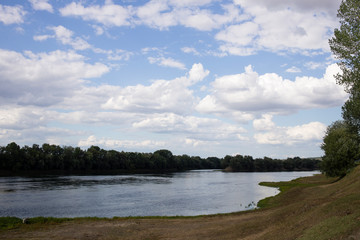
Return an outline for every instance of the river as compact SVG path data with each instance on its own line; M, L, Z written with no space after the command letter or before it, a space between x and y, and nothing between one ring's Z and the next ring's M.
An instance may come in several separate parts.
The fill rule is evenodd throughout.
M207 170L199 170L165 174L104 175L78 176L11 177L0 177L0 216L14 216L22 218L39 216L64 217L79 217L94 216L98 217L131 216L188 216L235 212L254 208L259 200L277 194L278 190L274 188L259 186L259 182L266 181L288 181L299 177L310 176L319 172L277 172L255 173L226 173L221 171Z

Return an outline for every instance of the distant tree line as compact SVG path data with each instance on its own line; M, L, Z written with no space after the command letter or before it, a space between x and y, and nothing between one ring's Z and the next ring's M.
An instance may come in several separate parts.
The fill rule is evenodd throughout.
M275 160L267 157L254 159L250 156L226 156L222 159L215 157L202 158L197 156L179 155L180 156L173 155L171 151L163 149L150 153L127 152L111 150L104 150L97 146L92 146L85 150L78 147L51 145L46 143L41 146L34 144L30 146L19 147L14 141L6 146L0 146L0 170L13 172L24 171L72 171L83 172L109 170L118 170L131 171L139 170L162 171L168 170L173 171L178 171L194 169L225 169L229 171L244 171L248 172L257 171L283 171L306 170L317 170L320 161L313 159L290 158L286 160Z
M222 166L225 170L243 172L260 172L283 171L298 171L305 170L303 171L312 170L318 170L320 166L321 161L317 159L311 158L299 158L301 157L288 158L285 160L274 159L266 157L254 159L250 156L235 155L237 156L226 156L222 160Z

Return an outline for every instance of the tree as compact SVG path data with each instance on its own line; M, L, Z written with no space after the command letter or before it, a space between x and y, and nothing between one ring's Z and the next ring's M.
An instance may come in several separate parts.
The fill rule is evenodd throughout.
M325 155L321 164L321 169L327 176L334 177L340 177L345 176L348 170L354 166L354 162L359 156L360 150L359 139L358 135L351 131L345 121L336 121L328 127L321 147L324 151Z
M332 51L336 58L340 60L339 65L342 71L342 73L337 74L336 77L338 84L343 85L345 89L350 95L350 97L343 107L343 117L347 124L354 128L358 135L360 132L360 58L360 0L343 0L338 11L338 16L340 19L340 28L334 30L334 37L329 40L329 44Z
M352 90L349 98L345 103L342 108L342 114L343 118L353 130L353 131L358 133L360 136L360 86L358 87L354 87Z

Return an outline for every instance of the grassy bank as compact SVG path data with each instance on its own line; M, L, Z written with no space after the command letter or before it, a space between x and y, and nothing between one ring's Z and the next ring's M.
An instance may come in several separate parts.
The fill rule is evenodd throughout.
M301 239L321 240L330 239L360 239L360 167L358 167L341 180L327 178L322 175L297 179L289 182L271 183L261 183L262 185L280 188L281 192L278 196L265 199L259 202L260 209L239 213L192 217L171 217L117 218L112 219L92 218L61 219L51 218L39 218L29 219L28 224L23 224L21 219L13 218L0 218L0 239L49 239L49 235L53 240L62 239L249 239L274 239L278 240Z

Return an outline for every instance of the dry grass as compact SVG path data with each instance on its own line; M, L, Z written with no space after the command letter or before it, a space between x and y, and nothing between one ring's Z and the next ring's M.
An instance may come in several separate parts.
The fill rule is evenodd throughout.
M312 177L299 179L285 183L276 183L266 184L282 188L283 192L277 196L269 199L263 203L264 208L258 210L222 215L205 216L192 218L129 218L103 219L77 219L61 222L22 224L16 228L8 230L0 230L0 239L106 239L110 240L117 239L199 239L243 239L247 240L264 239L288 240L293 239L309 240L336 239L360 239L360 167L357 167L346 177L338 181L319 175Z

